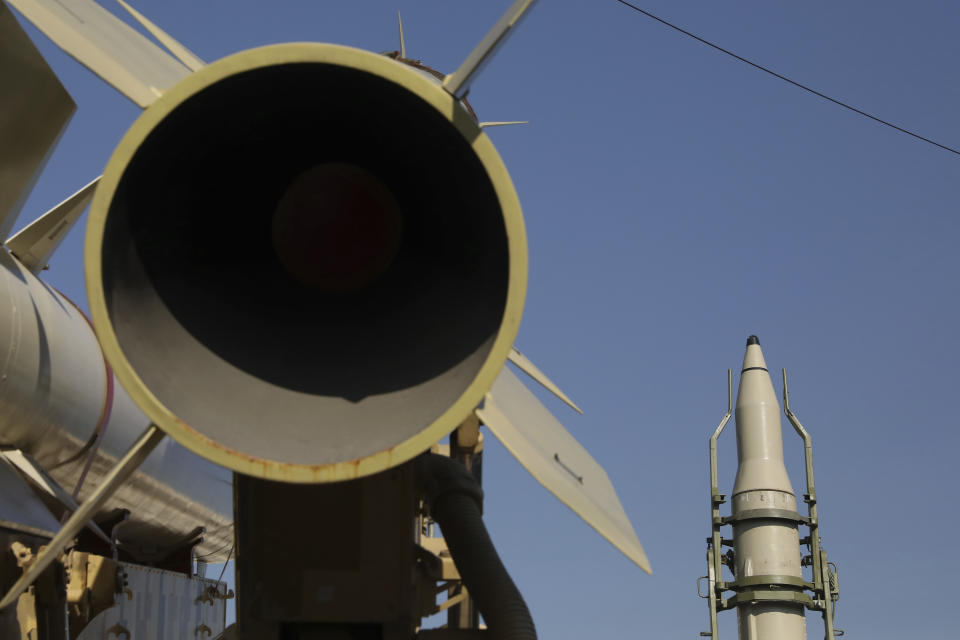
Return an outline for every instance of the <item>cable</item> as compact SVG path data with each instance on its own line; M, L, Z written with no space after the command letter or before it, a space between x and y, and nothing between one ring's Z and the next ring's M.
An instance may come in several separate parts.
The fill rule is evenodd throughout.
M224 549L231 547L231 552L234 543L228 542L219 548L215 550L201 555L197 555L195 559L202 559L207 558L218 555Z
M927 138L856 108L791 79L759 64L747 59L694 34L663 19L624 0L615 0L618 2L638 12L702 43L751 66L808 92L872 120L918 139L955 154L960 155L960 151Z
M226 570L228 564L232 556L235 546L234 544L231 549L224 563L223 567L217 580L217 583L220 583Z

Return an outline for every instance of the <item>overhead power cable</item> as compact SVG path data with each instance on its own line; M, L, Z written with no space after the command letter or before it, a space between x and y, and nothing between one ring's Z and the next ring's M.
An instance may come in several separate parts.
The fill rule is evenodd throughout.
M870 114L791 79L770 69L743 57L692 33L624 0L615 0L618 2L658 22L725 54L797 87L867 118L913 137L960 156L960 151L925 137Z
M218 575L217 583L221 582L229 562L235 549L235 543L231 547L230 551L225 561L219 576Z

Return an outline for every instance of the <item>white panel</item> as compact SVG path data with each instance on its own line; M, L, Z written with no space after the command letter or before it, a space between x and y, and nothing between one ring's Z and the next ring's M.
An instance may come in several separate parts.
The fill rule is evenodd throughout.
M191 73L189 69L92 0L9 0L7 1L60 47L141 107L148 106L167 89Z
M649 573L650 565L643 549L605 471L593 458L519 380L509 369L504 368L477 413L481 420L516 458L538 481L640 567Z
M104 611L90 622L79 635L77 640L98 640L127 637L118 633L122 628L129 632L131 640L166 640L207 639L215 637L223 631L225 626L225 600L218 598L201 598L207 588L218 585L216 581L121 562L126 574L132 599L124 595L117 598L118 605ZM220 592L225 589L225 584L219 583ZM210 630L209 635L201 625Z

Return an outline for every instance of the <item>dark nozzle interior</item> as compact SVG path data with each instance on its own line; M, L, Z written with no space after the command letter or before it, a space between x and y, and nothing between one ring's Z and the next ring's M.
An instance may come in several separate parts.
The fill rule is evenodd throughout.
M352 459L397 444L428 425L462 394L484 362L502 322L509 271L506 231L498 198L480 160L462 134L433 107L408 90L375 75L335 65L300 63L250 70L222 80L186 100L150 133L126 168L110 207L103 242L104 287L110 316L126 357L153 394L187 424L226 446L271 459L315 463Z

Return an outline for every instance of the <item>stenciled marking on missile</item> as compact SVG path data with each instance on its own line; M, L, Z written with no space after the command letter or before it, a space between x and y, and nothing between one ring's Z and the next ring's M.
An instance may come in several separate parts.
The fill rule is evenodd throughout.
M555 452L554 456L554 460L565 470L571 475L581 484L583 484L583 476L578 474L572 469L561 461L558 453Z
M58 236L64 229L69 223L67 220L63 220L47 237L48 240L52 240Z

